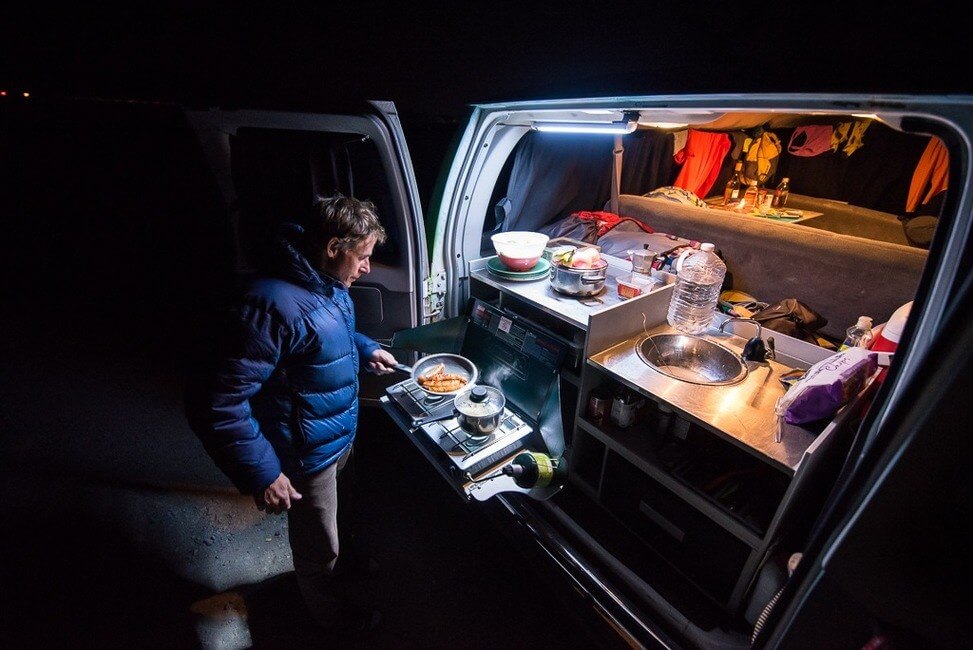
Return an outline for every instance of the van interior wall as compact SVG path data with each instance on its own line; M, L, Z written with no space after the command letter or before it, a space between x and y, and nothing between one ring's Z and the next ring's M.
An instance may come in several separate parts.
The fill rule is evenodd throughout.
M764 183L772 188L786 175L794 193L845 202L855 206L902 216L929 215L938 216L941 211L944 191L908 214L906 204L912 177L930 137L900 132L877 121L872 121L864 132L860 146L849 153L841 147L811 156L794 155L787 150L795 128L779 128L772 131L780 139L781 149L774 172ZM579 210L603 210L610 195L613 138L602 135L582 135L529 132L518 145L513 157L509 180L495 195L508 206L502 230L545 230ZM676 136L673 131L639 130L622 138L624 149L620 193L642 195L659 187L674 184L681 167L674 160ZM735 150L731 148L724 158L718 175L707 195L719 195L733 171ZM733 133L752 136L760 133L761 128ZM487 216L487 223L495 223L493 216Z

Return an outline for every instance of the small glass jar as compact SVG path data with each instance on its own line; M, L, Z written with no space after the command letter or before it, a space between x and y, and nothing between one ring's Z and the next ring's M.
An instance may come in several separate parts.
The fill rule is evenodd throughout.
M772 211L774 194L763 188L759 190L758 211L762 214L766 214Z
M611 395L605 386L600 386L590 391L587 409L587 416L589 420L596 424L602 424L608 414L611 407Z
M626 387L619 387L615 394L611 407L610 415L611 421L616 427L624 429L630 427L634 422L639 408L644 401L633 391Z

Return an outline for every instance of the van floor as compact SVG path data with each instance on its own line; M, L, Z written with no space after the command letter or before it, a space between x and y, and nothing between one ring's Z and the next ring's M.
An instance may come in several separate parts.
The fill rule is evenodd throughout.
M13 332L9 320L0 339L0 385L4 406L0 416L0 513L3 517L0 633L9 647L178 648L285 648L334 645L339 641L314 627L298 593L287 541L286 517L262 514L217 471L181 418L181 373L165 363L166 350L119 355L106 340L77 341L28 328ZM382 648L493 647L604 647L564 605L544 595L543 586L518 550L443 481L380 409L364 409L356 450L363 533L381 567L371 586L384 622L360 647Z

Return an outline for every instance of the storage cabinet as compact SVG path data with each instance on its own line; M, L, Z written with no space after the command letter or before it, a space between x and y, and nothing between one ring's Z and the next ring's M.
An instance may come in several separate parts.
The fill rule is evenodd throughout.
M609 452L606 458L604 478L600 493L601 503L627 527L665 557L695 583L709 592L720 601L727 601L752 550L750 546L717 524L678 495L639 469L616 452Z
M587 398L595 389L610 390L619 380L590 361L582 373L581 396L569 463L569 479L650 549L665 559L688 580L730 611L739 610L754 575L780 535L791 511L808 505L806 501L827 478L824 460L841 448L842 430L854 404L848 405L833 422L822 428L796 468L783 467L724 439L715 431L678 413L659 396L643 392L644 402L631 426L619 429L609 418L594 423L586 411Z
M742 385L720 391L727 398L713 407L714 422L675 397L681 388L670 380L636 375L647 371L628 347L649 324L663 319L671 288L584 314L575 307L560 310L542 287L499 282L473 263L470 294L496 302L578 344L579 354L565 365L560 384L569 486L613 523L610 528L585 529L597 545L624 549L624 563L652 590L664 585L669 594L694 593L731 614L739 614L746 604L747 593L761 565L798 520L818 508L850 440L847 421L856 408L854 400L832 422L815 430L791 430L784 445L774 444L765 419L756 419L774 399L775 368L765 368ZM620 385L636 393L643 401L632 426L618 427L607 414L597 422L586 413L592 391L613 393ZM667 577L659 578L661 564Z

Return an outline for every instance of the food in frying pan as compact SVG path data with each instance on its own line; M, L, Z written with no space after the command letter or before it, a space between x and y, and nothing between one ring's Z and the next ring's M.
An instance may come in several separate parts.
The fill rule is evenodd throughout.
M418 383L425 389L434 392L448 393L458 390L467 384L468 380L459 374L445 373L445 365L440 363L425 372L417 378Z

